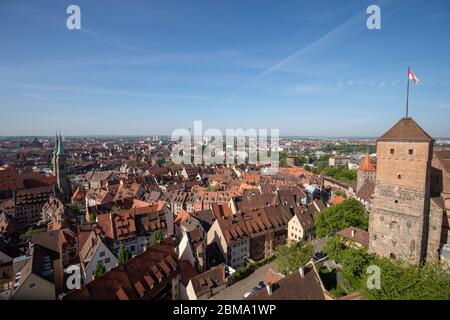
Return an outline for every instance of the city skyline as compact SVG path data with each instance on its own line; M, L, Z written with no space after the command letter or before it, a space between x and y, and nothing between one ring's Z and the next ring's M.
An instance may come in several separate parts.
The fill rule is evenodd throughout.
M105 4L80 1L82 30L69 30L65 27L67 2L43 1L39 4L17 1L2 4L3 17L0 23L0 38L7 49L0 52L0 93L3 97L0 109L3 113L0 136L28 135L33 136L51 135L60 128L65 136L108 135L151 135L153 128L166 136L175 128L189 128L195 120L202 120L207 128L280 128L280 136L376 137L405 114L407 68L409 64L421 81L418 85L411 85L410 115L434 137L449 137L450 132L445 120L450 117L450 45L445 39L449 24L449 4L445 1L424 2L419 0L402 3L391 1L350 1L337 5L331 1L311 2L287 2L281 5L251 2L240 4L238 12L229 2L175 2L168 4L136 1L127 14L123 14L124 7L118 1ZM367 8L372 3L381 7L381 30L370 30L366 28ZM410 16L421 16L411 22Z

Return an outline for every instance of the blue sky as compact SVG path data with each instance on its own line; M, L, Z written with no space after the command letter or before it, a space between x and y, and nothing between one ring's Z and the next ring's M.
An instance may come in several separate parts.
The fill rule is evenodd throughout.
M65 135L92 134L151 134L154 128L161 134L169 134L174 128L192 128L194 120L203 120L205 128L279 128L282 135L335 136L379 136L404 115L406 76L408 64L422 82L411 86L410 114L434 137L450 137L450 4L449 0L367 1L363 0L329 1L252 1L110 1L57 0L42 1L1 0L0 7L0 135L50 135L60 128ZM67 30L66 25L66 7L71 4L80 5L82 30ZM366 9L372 3L381 7L381 30L369 30L366 26Z

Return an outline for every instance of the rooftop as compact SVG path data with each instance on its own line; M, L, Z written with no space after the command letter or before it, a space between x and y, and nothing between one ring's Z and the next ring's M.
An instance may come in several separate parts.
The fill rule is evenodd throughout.
M391 128L380 137L376 141L402 141L425 142L430 142L434 139L426 133L411 117L405 117L401 119Z

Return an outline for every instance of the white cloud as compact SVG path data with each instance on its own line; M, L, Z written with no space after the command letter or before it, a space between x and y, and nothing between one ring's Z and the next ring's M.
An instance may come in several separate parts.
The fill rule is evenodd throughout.
M399 81L400 80L396 80L391 83L391 87L393 87L397 85Z
M317 94L331 91L335 88L331 86L313 85L299 85L288 91L292 93L303 94Z

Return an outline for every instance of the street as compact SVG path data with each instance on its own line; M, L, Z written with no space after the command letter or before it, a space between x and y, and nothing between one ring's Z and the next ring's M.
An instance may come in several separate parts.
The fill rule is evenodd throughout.
M270 268L276 271L276 266L275 261L273 261L259 268L256 271L246 278L239 281L213 296L210 300L242 300L245 293L250 292L253 288L258 286L259 282L264 280L265 275ZM316 239L311 242L314 248L314 252L320 252L325 244L328 238L322 238L320 239Z

